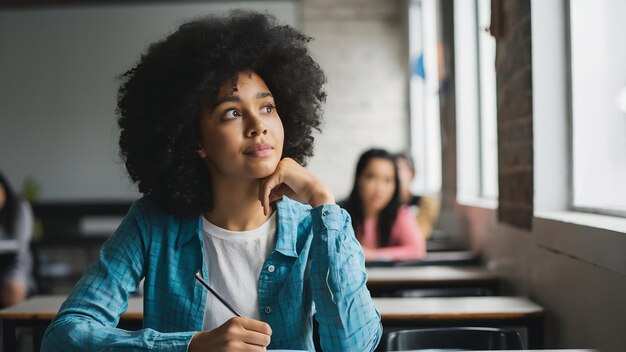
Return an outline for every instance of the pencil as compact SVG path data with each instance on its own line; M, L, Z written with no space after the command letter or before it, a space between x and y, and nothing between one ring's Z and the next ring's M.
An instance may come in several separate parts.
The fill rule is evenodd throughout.
M213 289L209 286L207 282L203 280L202 276L200 271L196 271L195 278L208 290L221 302L234 314L238 317L241 317L241 315L223 298Z

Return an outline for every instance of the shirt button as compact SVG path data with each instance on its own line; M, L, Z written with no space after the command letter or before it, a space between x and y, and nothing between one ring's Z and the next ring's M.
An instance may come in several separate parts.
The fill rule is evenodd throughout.
M267 269L269 271L267 272L273 273L275 270L275 266L273 265L269 265Z
M270 314L271 313L271 309L269 306L267 308L266 306L264 310L266 314Z

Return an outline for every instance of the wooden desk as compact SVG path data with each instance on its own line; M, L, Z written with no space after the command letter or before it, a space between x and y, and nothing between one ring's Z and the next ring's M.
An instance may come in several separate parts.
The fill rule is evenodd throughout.
M46 320L50 321L55 318L62 304L68 296L64 295L50 295L48 296L35 296L22 303L0 310L0 320ZM143 299L140 297L130 299L127 311L121 317L122 320L143 320Z
M378 260L368 261L365 263L366 267L387 267L410 266L446 265L454 265L458 266L465 265L476 265L480 263L480 259L479 256L471 251L444 251L442 252L428 252L425 258L417 260L408 260L394 261Z
M427 252L451 251L462 251L467 249L467 246L461 243L447 240L430 240L430 239L426 241L426 246Z
M399 290L426 288L430 289L451 288L470 288L478 290L483 290L494 295L498 293L499 275L482 267L474 266L419 266L417 267L375 267L366 269L368 277L367 285L373 296L379 296Z
M374 304L381 314L383 326L387 329L392 328L409 328L447 326L475 326L508 327L518 326L525 327L528 333L528 348L543 348L543 323L544 309L540 306L526 298L520 297L449 297L439 298L433 297L431 298L373 298Z
M528 330L529 348L541 348L543 343L543 308L527 299L519 297L464 297L461 298L373 298L374 304L380 312L385 329L394 328L408 328L442 326L525 326ZM37 326L45 328L56 315L66 296L36 296L22 303L0 311L0 320L2 327L4 351L16 351L15 331L18 326ZM130 298L128 310L121 316L120 327L129 326L140 327L143 316L142 298Z
M62 304L68 296L64 295L52 295L50 296L35 296L22 303L0 310L0 324L2 327L2 337L3 351L17 351L16 330L20 327L38 327L42 330L46 328L57 314ZM127 311L121 317L119 327L125 328L131 330L136 330L141 328L143 317L143 298L130 298ZM39 344L42 336L35 336L36 344ZM39 346L35 345L35 350L39 351Z

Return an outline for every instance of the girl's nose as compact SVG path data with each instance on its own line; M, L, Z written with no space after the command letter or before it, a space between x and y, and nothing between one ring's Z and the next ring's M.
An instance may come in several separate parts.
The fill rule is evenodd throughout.
M267 128L264 124L262 118L257 114L251 113L247 115L248 124L246 134L247 137L253 137L267 134Z

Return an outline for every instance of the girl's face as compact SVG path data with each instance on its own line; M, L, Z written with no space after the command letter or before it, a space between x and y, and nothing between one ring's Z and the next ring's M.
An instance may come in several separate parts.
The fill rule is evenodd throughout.
M200 156L204 158L213 180L217 178L260 179L268 176L274 172L281 158L283 148L284 132L282 123L276 109L274 99L263 79L257 74L253 72L239 72L236 81L230 79L220 87L217 98L213 102L203 105L200 121L201 147L199 151Z
M361 199L365 213L380 212L389 202L392 199L395 188L395 173L393 161L381 158L372 158L367 165L359 177L358 184Z

